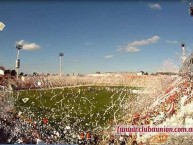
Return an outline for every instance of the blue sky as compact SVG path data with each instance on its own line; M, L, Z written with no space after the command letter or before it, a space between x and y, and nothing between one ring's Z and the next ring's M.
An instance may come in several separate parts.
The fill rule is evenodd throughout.
M0 22L3 22L6 26L0 33L0 65L10 69L15 69L16 50L15 48L16 42L25 45L24 49L20 51L21 71L28 73L33 72L58 73L59 69L59 58L58 53L64 52L63 63L63 73L93 73L97 71L105 72L114 71L143 71L153 72L157 71L164 61L170 60L176 63L178 59L177 53L181 52L180 43L184 42L189 49L192 50L193 44L193 18L188 14L189 2L185 1L121 1L76 1L24 1L19 1L15 2L11 1L0 1Z

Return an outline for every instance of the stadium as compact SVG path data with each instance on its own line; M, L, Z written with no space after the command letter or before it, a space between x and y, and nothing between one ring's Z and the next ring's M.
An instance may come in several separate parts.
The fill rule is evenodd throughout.
M161 6L162 4L168 12L171 8L163 3L121 3L113 2L108 6L106 2L92 3L74 3L57 1L55 4L50 1L45 4L40 2L38 6L36 2L29 1L25 3L28 7L22 2L18 4L14 3L9 3L16 12L13 12L9 9L7 1L3 3L5 13L3 19L7 23L0 22L0 29L2 38L2 47L6 47L0 56L0 63L7 67L0 67L0 144L44 144L85 145L152 145L156 144L177 145L190 145L193 141L192 132L193 116L193 83L192 79L193 63L193 54L188 52L188 47L192 45L190 43L186 48L185 43L181 43L181 49L177 59L180 63L178 68L170 66L174 63L166 63L166 69L151 73L146 72L152 66L159 67L160 61L172 55L176 50L176 43L179 47L179 40L184 39L189 37L176 37L177 41L173 41L169 40L169 33L160 39L163 32L170 29L175 30L172 21L171 27L167 21L163 21L163 26L159 24L161 20L169 20L171 19ZM16 41L19 37L18 34L27 38L38 42L39 44L28 42L24 40ZM10 51L13 47L6 44L8 40L9 43L15 42L16 55ZM175 3L176 7L182 12L184 9L184 3ZM175 25L187 24L186 30L189 28L187 23L192 20L185 19ZM130 19L125 13L129 14L137 8L137 13ZM189 5L189 14L192 19L193 13L193 8L191 2ZM171 16L176 16L176 9L171 9ZM162 49L158 50L153 49L155 43ZM55 56L56 50L59 57L59 61L55 61ZM129 29L131 34L126 36L126 32L124 28ZM15 67L9 64L13 58L15 62ZM117 46L116 51L112 51L111 45ZM60 49L55 47L68 47L72 49ZM18 20L7 19L10 16ZM144 26L141 26L141 20L144 20ZM185 13L181 13L180 17L186 16ZM15 24L20 24L17 29L15 29ZM151 24L147 19L152 18ZM127 40L129 36L137 41L131 39ZM148 38L142 38L146 35L147 33ZM54 5L46 5L50 2ZM147 14L142 17L141 13ZM30 73L23 73L23 70ZM50 8L54 14L50 13ZM147 26L147 31L143 28ZM18 33L13 35L13 31ZM126 24L132 24L127 27ZM160 30L156 29L158 25ZM33 54L28 51L34 51ZM49 9L47 11L44 6ZM94 71L97 73L89 73Z

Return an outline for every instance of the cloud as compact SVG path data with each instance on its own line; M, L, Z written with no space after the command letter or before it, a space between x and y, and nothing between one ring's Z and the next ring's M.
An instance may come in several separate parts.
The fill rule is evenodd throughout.
M115 57L112 55L107 55L106 54L105 59L109 59Z
M21 40L17 42L16 41L16 45L22 45L24 50L36 50L42 48L40 46L35 43L30 43L23 41L25 40Z
M173 41L167 40L164 42L171 44L178 44L180 42L176 41Z
M162 9L160 5L157 3L153 4L148 4L148 7L155 10L161 10Z
M116 50L119 51L133 52L137 52L141 50L137 47L148 45L151 44L158 42L157 41L161 38L158 36L154 36L148 39L137 41L131 42L124 46L121 46Z

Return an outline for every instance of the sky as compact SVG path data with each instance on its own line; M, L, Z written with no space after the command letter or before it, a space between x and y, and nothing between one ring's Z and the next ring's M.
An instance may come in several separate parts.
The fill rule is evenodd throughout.
M64 1L60 0L46 1L47 0L34 1L30 0L26 1L1 0L0 3L0 22L6 25L0 33L0 65L8 69L15 69L15 63L17 51L16 44L22 44L23 48L20 52L20 56L21 66L20 71L26 73L38 72L41 73L59 73L59 52L65 53L62 59L62 69L64 74L80 73L82 74L99 72L132 72L141 71L156 72L163 66L167 66L169 70L173 66L179 66L179 56L182 50L180 44L185 43L188 51L191 51L193 46L193 18L188 13L190 1L183 0L169 1L120 1L116 0L102 1Z

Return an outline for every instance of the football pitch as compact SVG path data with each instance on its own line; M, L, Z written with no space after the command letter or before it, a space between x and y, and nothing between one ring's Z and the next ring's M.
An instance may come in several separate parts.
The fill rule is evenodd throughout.
M92 130L99 131L110 125L114 121L120 121L127 111L123 109L127 104L128 101L135 101L136 96L132 92L133 89L140 89L136 88L127 86L84 86L80 87L70 87L54 89L46 89L26 90L18 91L14 93L16 111L19 112L20 117L26 121L31 123L34 122L38 124L48 124L51 126L59 127L64 126L62 127L68 126L72 128L77 131L83 130L85 131Z

